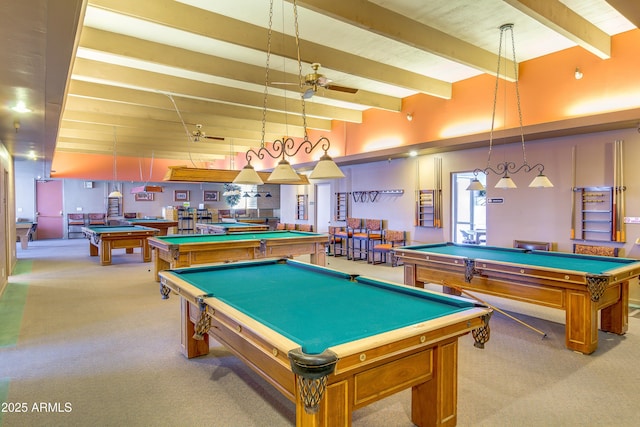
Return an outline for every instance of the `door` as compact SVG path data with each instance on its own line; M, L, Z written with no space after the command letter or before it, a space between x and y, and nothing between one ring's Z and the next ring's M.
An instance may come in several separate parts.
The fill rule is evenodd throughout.
M64 220L63 222L62 181L50 180L52 181L42 181L38 180L36 183L36 215L38 224L37 227L37 235L38 239L59 239L63 237Z
M486 244L486 191L472 191L466 190L470 183L476 177L472 172L452 173L452 187L453 191L452 202L453 223L452 232L452 241L456 243L479 244ZM484 186L486 176L480 172L477 177Z
M331 210L330 183L324 183L322 184L317 184L315 190L316 200L315 204L316 208L315 216L316 220L315 229L318 233L327 233L331 215Z

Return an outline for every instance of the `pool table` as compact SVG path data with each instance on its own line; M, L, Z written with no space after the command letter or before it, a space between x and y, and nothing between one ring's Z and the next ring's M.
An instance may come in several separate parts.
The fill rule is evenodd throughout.
M202 234L230 234L244 232L269 231L269 226L265 224L257 224L238 222L221 222L219 223L196 223L196 230Z
M628 313L629 281L640 276L640 261L633 259L595 256L556 252L445 243L400 247L395 249L395 257L404 264L404 280L407 285L423 286L427 283L442 284L445 292L458 294L454 287L564 310L566 322L565 344L568 349L590 355L598 347L598 311L600 311L600 330L622 335L628 330Z
M159 231L157 235L164 236L168 234L168 228L178 227L178 221L174 220L161 219L155 218L135 218L133 219L127 219L126 222L129 225L136 225L146 227L155 228Z
M161 283L181 297L181 342L183 354L189 358L207 354L209 350L209 335L226 347L295 404L297 426L350 426L353 411L404 389L412 388L412 422L419 426L454 426L457 418L457 369L458 337L471 331L480 349L488 339L489 308L467 299L353 275L297 261L272 259L181 269L161 272Z
M266 258L290 257L309 254L311 263L325 266L325 246L327 242L327 235L315 233L295 231L271 231L267 232L239 233L221 235L203 234L163 236L149 238L149 245L156 251L155 262L156 281L159 281L158 273L163 270L186 267L198 264L229 262Z
M37 224L32 222L27 222L21 221L16 223L16 235L19 239L21 243L21 249L28 249L28 243L32 234L34 231Z
M100 256L101 265L110 265L112 262L112 250L117 249L125 249L127 254L132 254L135 248L141 248L141 253L143 262L151 262L151 251L148 242L148 238L156 235L160 230L148 227L127 225L120 225L118 226L94 226L82 227L82 231L84 235L89 241L90 256Z

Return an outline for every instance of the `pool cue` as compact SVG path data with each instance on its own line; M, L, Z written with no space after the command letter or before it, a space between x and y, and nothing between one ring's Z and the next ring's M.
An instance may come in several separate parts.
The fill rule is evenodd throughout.
M575 144L572 148L572 177L571 200L571 224L570 239L575 239L575 207L576 199L575 195L576 187L575 189L576 181L576 148Z
M626 225L624 220L625 212L625 193L626 188L624 184L624 170L623 166L624 162L623 149L623 140L619 140L620 146L619 152L620 154L620 163L619 167L620 173L620 187L621 191L620 196L620 215L621 219L620 224L620 242L626 242Z
M546 333L522 321L498 308L493 305L486 302L474 295L457 286L447 284L442 280L442 285L454 289L475 299L481 303L486 305L490 308L504 315L513 320L534 331L540 334L543 338L548 337Z
M618 210L617 201L618 192L617 189L617 177L618 179L617 170L617 141L614 142L613 179L613 184L611 196L612 198L612 206L611 213L612 211L611 241L617 241L617 232L618 227L617 208Z

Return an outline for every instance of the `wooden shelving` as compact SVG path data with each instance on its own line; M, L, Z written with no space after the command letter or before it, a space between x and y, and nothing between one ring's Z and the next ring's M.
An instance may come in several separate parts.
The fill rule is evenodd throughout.
M346 221L349 213L348 210L349 193L345 192L336 192L335 195L335 206L334 221Z
M582 187L573 189L576 195L575 200L572 235L571 238L575 240L596 241L613 241L614 218L613 195L613 187Z
M420 227L437 227L437 213L435 207L435 190L417 190L416 211L416 225Z
M305 195L296 195L296 220L308 220L308 195L304 194Z

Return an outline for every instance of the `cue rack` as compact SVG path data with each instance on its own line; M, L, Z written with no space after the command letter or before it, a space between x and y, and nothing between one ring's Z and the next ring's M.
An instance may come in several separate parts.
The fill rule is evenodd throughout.
M614 144L613 167L613 186L577 187L572 187L572 197L571 240L619 242L626 242L626 232L624 219L625 215L625 201L624 192L626 188L624 183L622 140L616 140ZM574 149L574 169L573 180L575 185L575 146Z

